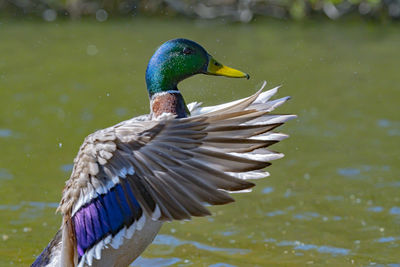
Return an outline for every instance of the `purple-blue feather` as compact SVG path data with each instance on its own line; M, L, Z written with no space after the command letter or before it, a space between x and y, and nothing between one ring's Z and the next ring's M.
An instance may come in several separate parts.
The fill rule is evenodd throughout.
M90 207L90 203L84 210L83 208L85 224L86 232L86 240L85 244L86 246L90 246L95 240L95 233L94 235L95 230L92 221L93 214L91 212ZM97 215L97 212L96 213Z
M103 197L106 209L106 211L108 214L110 224L112 233L114 234L118 231L119 227L123 221L123 217L120 209L116 201L115 190L112 191L104 195L104 197ZM115 189L115 188L116 187L112 188Z
M94 203L98 212L98 215L101 228L101 231L103 235L106 234L111 233L111 228L109 220L104 203L104 201L101 196Z
M85 242L86 244L86 228L84 222L84 211L80 210L77 214L76 213L73 219L75 228L75 235L77 240L79 240L77 243L77 250L80 256L83 255L85 249L84 244Z
M129 201L129 202L131 205L132 212L134 219L139 219L142 214L141 215L142 211L138 202L134 196L134 195L131 188L128 186L126 186L126 191Z
M124 224L130 224L132 221L132 212L129 206L128 201L125 196L122 186L120 186L120 185L116 187L116 189L118 200L119 203L121 208L122 214L124 218Z
M110 234L114 235L125 226L129 226L142 215L142 210L128 185L124 187L119 184L112 188L105 194L99 195L91 200L89 203L81 207L74 215L72 219L74 223L75 234L77 243L77 250L80 257L89 249Z

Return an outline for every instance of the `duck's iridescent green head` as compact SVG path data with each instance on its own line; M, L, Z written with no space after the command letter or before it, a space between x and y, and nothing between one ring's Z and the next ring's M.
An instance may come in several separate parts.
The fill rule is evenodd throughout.
M185 39L173 39L162 44L157 50L150 60L146 72L146 82L150 97L156 93L177 90L177 84L181 81L195 74L205 74L241 78L249 78L249 75L240 71L223 65L219 63L209 55L205 49L195 42Z

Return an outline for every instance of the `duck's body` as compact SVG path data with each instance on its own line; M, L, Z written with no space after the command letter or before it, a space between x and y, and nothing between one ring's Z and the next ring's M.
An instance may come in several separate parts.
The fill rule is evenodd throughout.
M136 231L129 239L125 238L119 248L115 249L111 246L106 246L102 248L100 259L95 258L96 255L91 254L92 252L85 254L87 255L91 255L92 267L121 266L127 266L142 253L151 242L152 242L162 226L162 222L152 220L148 215L146 221L141 230ZM32 266L46 266L50 267L67 266L62 264L61 256L62 246L62 233L60 229L53 239L34 263ZM89 264L80 264L80 266L86 266Z
M218 106L201 108L197 103L186 105L176 85L179 81L197 73L202 73L235 77L249 77L243 73L223 66L215 61L196 43L183 39L176 39L162 45L150 61L146 74L146 80L151 102L151 114L131 119L89 135L83 143L75 160L71 178L67 181L58 210L63 214L63 222L59 231L32 266L126 266L136 259L153 240L164 221L189 219L193 216L211 215L203 204L224 204L234 201L227 192L245 190L255 185L245 180L268 176L261 169L271 164L267 161L279 158L284 155L267 150L266 147L288 136L270 131L295 116L289 115L269 115L273 109L285 102L288 98L268 101L277 89L258 93L247 98ZM197 56L187 62L188 55Z

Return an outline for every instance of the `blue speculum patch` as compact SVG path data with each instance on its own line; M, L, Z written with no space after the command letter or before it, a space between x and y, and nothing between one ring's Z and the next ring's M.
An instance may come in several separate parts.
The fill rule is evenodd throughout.
M134 221L139 219L142 214L142 209L134 196L129 186L124 186L118 184L110 189L108 193L99 195L83 206L75 213L72 219L74 224L75 233L77 242L77 248L80 258L85 252L110 234L113 236L117 234L124 226L130 226Z

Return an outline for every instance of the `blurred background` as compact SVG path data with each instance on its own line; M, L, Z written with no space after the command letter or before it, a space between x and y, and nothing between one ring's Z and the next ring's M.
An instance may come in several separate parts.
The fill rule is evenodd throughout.
M71 172L73 160L85 136L96 130L149 111L144 75L147 63L157 47L169 39L183 37L198 41L220 62L251 74L250 81L201 75L183 81L179 87L187 102L200 101L209 106L251 95L267 80L269 88L282 85L277 97L290 95L294 98L275 112L297 114L299 118L278 129L292 136L272 149L285 153L285 158L275 161L268 169L270 176L257 182L252 193L234 195L236 202L226 206L212 207L213 216L165 224L155 241L132 266L205 266L218 267L251 266L400 266L400 166L399 162L400 126L399 108L400 92L399 64L400 60L400 0L339 1L227 0L193 1L164 0L132 1L0 0L0 266L29 266L60 227L61 217L56 212L62 189Z
M346 15L355 14L367 18L382 20L400 19L400 1L396 0L209 0L203 1L191 0L71 0L0 0L0 10L5 14L21 16L30 15L42 17L45 21L53 21L59 17L79 18L83 16L95 16L100 21L106 21L109 15L127 17L141 15L163 15L173 17L179 15L191 18L214 19L223 17L233 21L249 22L258 16L269 17L281 19L288 18L299 20L310 17L316 17L325 16L331 19L337 19Z

